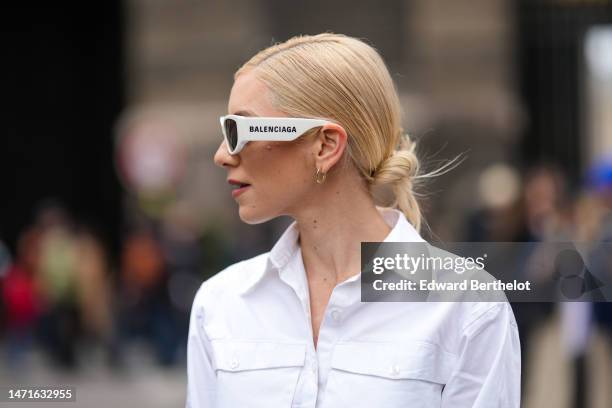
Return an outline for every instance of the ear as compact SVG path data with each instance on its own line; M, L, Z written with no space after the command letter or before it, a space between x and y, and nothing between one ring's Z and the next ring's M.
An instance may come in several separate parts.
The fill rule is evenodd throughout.
M346 148L348 141L348 135L342 126L334 123L326 123L320 130L317 136L315 163L318 169L321 169L322 172L327 173L341 158Z

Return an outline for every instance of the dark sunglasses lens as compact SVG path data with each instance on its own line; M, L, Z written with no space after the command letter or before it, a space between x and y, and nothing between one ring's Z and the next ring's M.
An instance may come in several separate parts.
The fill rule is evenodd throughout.
M235 120L231 119L226 119L224 122L226 137L232 151L236 148L237 142L237 126Z

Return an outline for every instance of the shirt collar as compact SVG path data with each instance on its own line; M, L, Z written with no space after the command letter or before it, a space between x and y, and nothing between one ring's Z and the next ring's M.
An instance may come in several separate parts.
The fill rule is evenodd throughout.
M241 294L247 294L267 275L274 271L280 271L294 258L299 254L299 247L298 243L299 229L295 220L284 232L269 253L264 268L257 268L257 270L247 272L250 274L241 290ZM401 211L392 208L376 207L386 222L392 229L383 242L424 242L424 240L409 222ZM359 273L348 280L351 281L359 278Z

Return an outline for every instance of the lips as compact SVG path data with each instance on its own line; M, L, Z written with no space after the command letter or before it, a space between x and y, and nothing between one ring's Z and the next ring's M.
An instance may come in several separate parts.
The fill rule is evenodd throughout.
M241 188L249 186L251 185L248 183L247 183L232 179L228 179L228 183L231 185L235 186L235 188Z
M228 179L228 183L235 187L232 191L232 196L235 198L246 191L250 186L250 184L238 180L232 179Z

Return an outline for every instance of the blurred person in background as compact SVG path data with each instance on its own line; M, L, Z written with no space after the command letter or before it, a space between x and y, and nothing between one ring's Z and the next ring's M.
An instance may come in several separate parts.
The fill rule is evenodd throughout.
M177 349L182 346L186 347L189 321L189 313L192 300L201 283L203 264L203 256L200 246L200 227L195 208L187 203L179 201L170 206L165 213L161 230L161 245L168 270L168 294L172 309L173 321L176 326L170 347L177 351L176 356L185 355L185 349L180 354ZM207 259L209 263L213 259Z
M6 274L10 265L12 264L11 254L9 250L3 241L0 238L0 278L3 278Z
M466 226L466 238L468 242L515 241L521 232L521 226L523 222L523 215L521 211L521 182L518 170L505 163L494 163L484 170L478 177L478 193L480 204L474 212L468 216Z
M590 221L588 225L592 230L590 234L592 238L598 241L612 241L612 156L599 159L592 165L587 177L587 189L590 199L589 213L591 214Z
M604 288L608 290L608 297L612 296L610 292L612 285L612 252L610 248L612 241L612 155L598 159L590 168L587 177L587 191L583 199L582 217L584 221L580 224L584 241L593 242L594 248L590 255L590 263L594 269L598 271L598 277L604 281ZM593 302L593 321L607 339L608 353L612 352L612 302Z
M72 221L61 204L53 202L42 203L36 222L41 234L40 241L40 252L37 266L41 284L41 299L44 305L40 329L43 342L54 361L61 367L71 369L77 366L76 346L80 330L80 322L78 296L78 244Z
M0 238L0 294L3 286L3 281L7 274L8 270L12 263L12 256L9 250L3 241ZM6 315L3 296L0 296L0 338L3 337L4 332L5 328L5 323Z
M481 206L467 220L467 240L474 242L534 242L533 246L523 246L524 250L520 257L513 277L523 280L550 280L550 277L534 276L529 267L537 250L536 242L551 240L568 240L568 221L564 203L565 189L561 172L556 166L542 163L529 168L522 177L518 170L506 163L494 163L483 171L478 180L480 202ZM532 334L552 315L554 304L547 302L515 302L511 304L518 324L520 338L522 361L530 361L530 347ZM530 382L528 367L523 365L521 380L523 395L527 393L527 387ZM562 230L566 238L558 235Z
M539 164L531 167L521 176L516 168L504 163L495 163L482 172L478 180L478 192L481 205L468 219L466 238L470 241L525 242L543 241L555 235L567 225L567 213L568 205L566 189L561 171L555 166L550 164Z
M400 105L395 87L381 56L368 44L351 37L329 33L312 36L299 36L261 51L237 71L228 104L229 116L221 118L224 137L213 161L226 170L241 220L255 225L286 214L295 220L269 252L232 265L203 283L193 302L188 343L187 407L283 407L292 405L326 407L492 407L518 408L520 404L520 346L514 314L507 302L360 302L360 243L366 241L424 242L418 232L422 219L412 186L421 176L413 142L401 130ZM396 201L390 208L375 205L372 189L374 185L392 188Z
M17 255L14 262L10 263L1 285L2 291L2 300L6 317L7 351L8 366L15 372L20 372L26 370L25 356L32 349L37 320L41 311L40 296L36 273L39 253L39 236L35 228L29 228L24 231L19 238L17 246Z
M550 164L539 164L529 169L526 174L523 198L524 202L525 218L524 230L522 234L522 241L540 241L566 239L573 235L572 220L572 202L568 198L567 186L564 181L565 177L557 166Z
M119 321L121 343L122 347L129 341L136 338L144 339L153 349L160 364L168 366L174 363L176 359L177 343L177 331L168 293L168 270L159 236L153 225L146 223L132 228L124 240L121 257L121 282L120 293L121 301Z
M543 164L528 171L528 184L525 192L527 231L534 241L549 242L581 242L583 237L578 236L577 226L583 221L577 218L577 200L570 199L569 188L565 182L566 178L560 168L549 164ZM587 387L589 381L586 358L591 331L591 321L592 307L589 302L560 301L558 305L560 320L560 338L563 352L571 367L572 383L570 401L571 406L578 408L589 406ZM531 303L533 310L526 317L534 330L551 316L555 308L554 303ZM571 267L567 261L559 263L560 259L550 255L547 257L555 262L548 271L540 273L552 275L555 282L554 276L562 276L562 269ZM537 254L533 259L533 265L537 264ZM581 271L572 271L573 274Z
M542 284L552 285L555 270L552 262L556 255L549 252L546 243L572 241L574 237L573 203L569 198L568 189L563 171L553 163L541 162L526 169L521 200L523 216L520 230L514 240L521 242L542 242L542 246L535 244L524 254L524 262L520 268L525 279ZM590 309L582 304L561 303L559 306L561 315L561 334L566 354L572 365L574 372L574 400L584 400L584 381L583 359L585 331L580 330L588 319L585 314ZM519 326L523 351L523 361L533 360L534 355L529 355L532 336L547 322L552 318L557 306L551 302L513 303ZM525 386L532 383L527 370L522 380ZM577 324L572 332L572 322Z
M76 263L77 283L78 287L77 294L83 338L92 347L100 347L106 352L109 359L114 357L114 340L112 308L112 285L106 251L103 244L90 226L80 223L77 228L75 236L77 257Z

